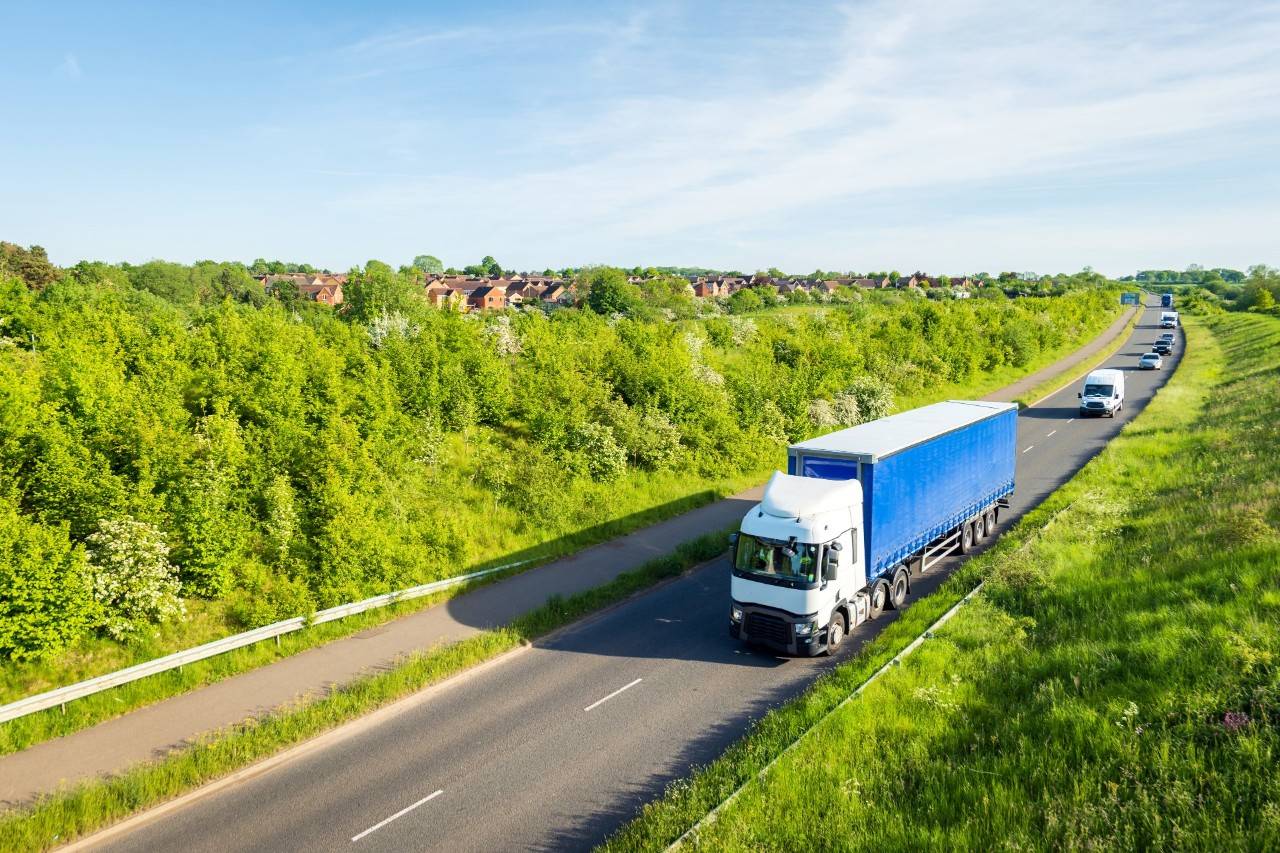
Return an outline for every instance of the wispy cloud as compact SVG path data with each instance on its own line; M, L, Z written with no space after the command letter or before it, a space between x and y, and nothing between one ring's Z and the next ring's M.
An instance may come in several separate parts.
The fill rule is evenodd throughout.
M832 38L807 46L804 82L774 85L766 81L736 90L699 81L693 92L630 95L587 117L568 104L550 116L526 116L528 130L545 145L546 165L509 174L452 175L360 191L351 203L431 214L431 208L522 238L588 233L608 245L632 245L695 229L733 230L768 216L820 206L845 205L876 195L1085 175L1123 175L1213 155L1164 145L1167 141L1280 119L1280 65L1267 61L1280 29L1278 10L1174 4L1155 13L1103 4L1031 10L1022 3L969 1L944 5L889 2L844 9ZM497 197L540 199L539 216L531 222L524 207L476 203Z
M64 55L63 61L57 65L54 72L62 76L71 79L78 79L82 77L82 69L76 56L70 52Z

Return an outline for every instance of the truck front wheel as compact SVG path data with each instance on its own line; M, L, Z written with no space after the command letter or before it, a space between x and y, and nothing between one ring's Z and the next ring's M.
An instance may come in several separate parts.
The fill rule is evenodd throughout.
M828 630L828 637L826 650L826 654L831 655L837 651L842 643L844 638L846 629L845 620L845 615L841 612L837 611L832 618Z
M872 587L870 593L870 598L868 606L868 619L875 619L883 613L888 602L888 595L889 591L888 584L882 579L876 581Z

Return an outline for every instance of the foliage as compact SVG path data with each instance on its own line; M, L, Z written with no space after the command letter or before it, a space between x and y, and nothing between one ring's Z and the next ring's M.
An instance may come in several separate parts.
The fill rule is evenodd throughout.
M625 273L618 269L607 267L599 267L587 271L580 281L580 287L586 291L586 304L597 314L608 315L617 313L624 314L634 311L640 304L641 292L639 287L629 282Z
M42 288L53 282L58 276L58 270L48 259L45 249L35 244L25 249L17 244L0 241L0 278L12 276L23 280L27 286L36 289Z
M71 544L64 529L39 524L21 514L10 500L0 500L0 655L17 661L52 656L60 652L97 622L98 613L82 548Z
M114 639L121 640L138 631L146 624L152 624L183 615L185 609L178 595L179 584L174 566L168 562L169 550L160 531L152 525L133 519L103 519L86 541L93 578L94 596L104 613L103 629Z
M412 266L422 272L430 274L435 274L442 273L444 269L442 261L433 255L426 254L417 256L413 259Z
M78 266L38 292L11 278L0 282L0 494L9 498L58 571L73 574L77 555L103 519L132 518L161 534L185 596L225 632L446 576L475 561L570 539L615 517L775 465L783 444L831 425L811 403L843 399L839 420L874 417L891 399L914 400L939 383L966 383L1031 363L1094 331L1116 310L1111 294L1082 290L1059 298L935 303L890 296L830 307L801 306L747 316L695 316L683 281L659 275L632 285L620 271L594 268L583 273L599 300L593 310L521 311L485 316L431 309L411 277L374 261L351 273L344 309L217 296L220 276L248 277L237 265ZM91 641L90 617L72 614L62 638L50 634L47 649L26 646L20 655L60 654L79 637ZM52 592L23 606L39 615L65 605ZM646 299L665 304L678 318L665 320Z

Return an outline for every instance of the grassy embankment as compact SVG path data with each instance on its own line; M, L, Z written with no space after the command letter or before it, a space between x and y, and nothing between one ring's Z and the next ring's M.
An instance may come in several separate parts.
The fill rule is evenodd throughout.
M936 594L918 602L867 649L801 698L771 715L716 763L674 788L606 844L608 850L661 850L747 780L743 793L685 843L700 849L1277 849L1280 845L1280 489L1280 423L1280 321L1256 316L1228 315L1188 322L1188 352L1175 378L1109 448L987 553L968 564ZM984 591L913 655L836 713L829 710L985 576ZM815 730L759 780L752 777L787 745L816 723Z
M17 751L36 743L83 729L135 709L352 634L436 604L464 591L468 586L299 631L282 637L278 645L267 641L73 702L63 711L55 709L0 724L0 754ZM702 480L670 472L628 479L612 487L608 502L612 518L600 524L518 550L507 526L495 525L501 537L476 546L491 557L481 564L459 568L459 573L519 559L530 559L520 571L750 488L769 476L771 467L720 480ZM184 621L158 627L156 635L127 646L101 641L87 644L87 651L59 659L0 670L0 701L7 701L108 672L227 635L227 627L199 602L190 602L192 611ZM975 376L968 382L933 384L920 393L899 399L897 408L910 408L943 399L980 397L1057 361L1101 333L1115 318L1114 312L1082 326L1078 335L1058 347L1038 354L1024 368L1004 367ZM470 465L460 437L454 436L444 450L449 464ZM480 487L472 482L460 499L481 501ZM813 306L805 310L839 311L839 306ZM779 445L779 466L783 448Z

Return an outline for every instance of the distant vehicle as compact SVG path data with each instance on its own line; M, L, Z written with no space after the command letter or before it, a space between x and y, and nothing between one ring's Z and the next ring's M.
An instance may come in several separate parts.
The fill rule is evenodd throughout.
M1160 355L1170 355L1172 352L1172 345L1169 341L1159 340L1153 346L1153 352Z
M1176 328L1178 325L1178 313L1173 311L1166 311L1161 314L1160 324L1162 328Z
M1174 308L1174 298L1172 293L1163 293L1161 296L1161 308Z
M1175 342L1176 338L1175 334L1172 332L1166 332L1161 334L1158 340L1168 341L1171 345Z
M1163 360L1159 352L1152 352L1142 355L1139 361L1139 369L1161 369L1163 365Z
M794 444L788 450L788 474L774 473L760 502L747 512L733 541L729 633L735 638L789 654L812 655L835 652L853 626L903 604L910 589L910 569L926 570L934 560L956 548L967 554L979 540L994 534L998 510L1014 490L1017 408L1014 404L948 400Z
M1080 414L1084 416L1095 415L1112 417L1123 408L1125 389L1124 373L1117 369L1101 369L1093 371L1086 376L1082 390L1077 395L1080 400Z

